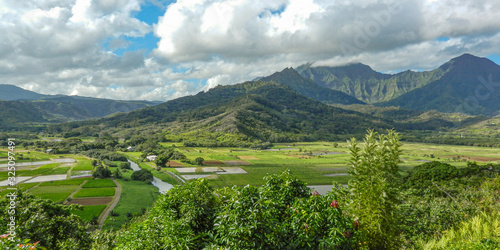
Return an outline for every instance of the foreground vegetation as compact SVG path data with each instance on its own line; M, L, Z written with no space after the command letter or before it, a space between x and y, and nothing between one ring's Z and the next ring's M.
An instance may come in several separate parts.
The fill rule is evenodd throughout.
M165 165L158 170L159 162L140 162L144 155L153 153L165 156L184 166L215 162L243 161L251 164L242 166L249 174L223 175L216 179L197 179L177 186L165 195L158 195L156 188L141 181L132 181L132 172L120 160L122 156L107 149L99 151L88 149L100 162L80 158L71 168L88 168L84 163L120 171L122 175L118 182L122 189L122 197L104 224L103 231L96 231L82 239L80 233L93 231L90 223L95 223L95 216L103 211L103 205L81 207L60 205L23 193L17 194L24 200L18 206L39 202L44 205L39 209L50 211L64 209L59 215L70 224L53 224L54 228L45 230L59 230L71 226L79 233L64 235L48 233L44 235L34 234L33 227L23 222L37 211L31 211L19 218L16 242L20 243L27 239L39 246L69 249L200 249L204 248L313 249L466 249L470 246L476 249L494 249L500 246L498 231L500 190L500 164L478 164L472 159L495 159L496 151L482 148L413 144L402 146L395 132L381 136L371 131L360 144L353 140L348 143L315 143L277 144L269 151L223 148L214 149L181 147L166 143L156 146L148 153L130 152L126 154L146 168L166 175L177 171ZM87 179L21 184L22 189L57 202L80 188L74 197L112 195L115 183L108 179ZM317 175L326 180L338 179L348 186L337 184L324 196L306 186ZM6 250L13 246L7 236L0 240ZM349 172L350 176L326 177L323 173L342 173ZM2 209L3 227L3 232L8 222L7 209ZM61 166L53 164L40 169L52 170ZM48 217L39 219L40 226L50 222ZM8 199L2 199L2 206L9 206ZM194 161L201 157L205 161ZM239 186L231 185L231 180Z

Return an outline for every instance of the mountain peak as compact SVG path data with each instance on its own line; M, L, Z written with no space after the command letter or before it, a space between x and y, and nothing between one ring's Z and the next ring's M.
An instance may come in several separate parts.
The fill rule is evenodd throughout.
M476 69L480 71L485 71L496 70L500 69L500 66L488 59L483 57L478 57L468 53L463 54L463 55L456 57L452 59L448 62L439 67L444 70L448 70L451 69L463 72L472 71Z
M30 100L39 99L44 97L46 96L32 91L26 90L17 86L13 85L4 84L0 84L0 100Z
M265 81L270 81L278 83L287 86L296 91L307 97L323 102L329 103L352 104L364 104L364 103L351 96L340 91L333 90L320 86L310 79L305 78L298 73L295 69L291 68L285 68L280 72L276 72L269 76L259 79Z

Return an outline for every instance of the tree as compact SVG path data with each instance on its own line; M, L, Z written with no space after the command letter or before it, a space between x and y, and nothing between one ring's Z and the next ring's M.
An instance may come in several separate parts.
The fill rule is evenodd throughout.
M131 179L134 180L142 181L146 183L151 183L154 179L154 178L151 172L147 170L141 169L143 170L136 171L131 175Z
M168 162L169 161L172 154L162 153L156 157L155 163L156 163L158 169L156 170L160 170L163 166L164 168Z
M95 178L100 178L102 179L111 177L111 171L108 169L102 166L101 166L96 169L96 171L91 175Z
M203 165L204 160L205 159L201 157L197 157L195 160L195 164L201 166Z
M351 211L360 223L360 231L363 237L365 237L370 249L398 249L400 243L398 218L397 213L397 205L399 201L399 196L396 184L398 183L399 157L401 153L399 135L394 131L390 130L387 135L377 135L373 130L368 130L367 134L361 147L354 137L350 140L350 146L351 157L350 162L352 166L349 171L353 179L349 183L352 197Z
M130 170L132 169L130 163L131 162L123 162L119 164L119 168L122 169L130 169Z
M15 198L16 203L15 216L16 231L15 239L29 239L33 242L39 242L40 245L48 249L89 249L92 240L88 236L89 225L81 220L78 216L71 214L70 210L78 209L82 206L76 205L60 205L46 199L41 199L30 194L19 192L15 192L10 196ZM11 223L10 219L13 214L9 214L11 203L10 197L7 197L0 200L0 213L2 220L0 224L0 231L7 232L8 224ZM71 244L70 248L66 247Z
M122 175L119 169L117 167L113 173L113 178L117 179L121 179L122 177Z

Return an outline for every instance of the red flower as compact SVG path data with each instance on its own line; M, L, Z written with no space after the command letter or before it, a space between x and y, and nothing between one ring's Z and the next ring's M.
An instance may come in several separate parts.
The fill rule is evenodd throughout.
M359 226L359 221L357 220L355 220L353 224L353 226L356 230Z
M330 204L331 207L338 208L338 204L339 205L337 201L335 200L333 200Z

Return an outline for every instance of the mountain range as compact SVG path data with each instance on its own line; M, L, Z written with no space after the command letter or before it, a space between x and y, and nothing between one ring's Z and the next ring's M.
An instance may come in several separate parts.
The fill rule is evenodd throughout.
M23 123L38 123L61 122L90 119L103 117L118 112L127 112L137 109L158 104L161 102L138 101L125 101L106 99L88 97L57 95L45 95L27 90L11 85L0 85L0 128L17 127Z
M407 71L392 75L376 72L366 65L356 64L339 67L313 67L309 64L301 66L296 69L288 68L257 80L232 85L218 86L208 91L158 104L141 101L122 101L70 96L40 96L32 92L25 92L24 98L33 100L0 101L4 119L0 121L0 125L22 123L38 123L104 117L98 119L51 125L47 129L49 133L65 133L69 136L89 136L104 131L119 136L145 131L162 133L167 139L189 143L204 141L204 145L235 145L233 141L258 142L297 141L335 139L361 133L370 128L381 130L391 128L401 131L454 129L487 120L485 116L473 116L478 114L493 115L498 113L500 103L495 83L499 79L500 66L486 59L466 54L453 59L435 70L423 72ZM459 108L474 98L477 98L473 112ZM345 87L348 91L339 90Z
M103 127L113 128L121 133L125 129L156 125L167 129L171 137L196 140L231 141L259 141L264 142L332 139L337 135L344 135L364 132L368 127L387 128L393 128L391 123L375 117L330 106L305 96L285 85L276 82L252 81L239 84L216 87L206 92L201 92L196 95L184 97L124 114L118 114L97 120L82 122L78 123L77 129L64 130L64 126L51 126L61 132L78 131L77 135L87 135L96 133Z
M374 71L369 66L357 63L339 67L328 67L324 66L314 67L308 64L297 67L296 71L303 77L311 79L320 86L326 87L335 90L341 91L367 103L379 106L396 106L408 109L423 110L435 110L446 113L459 112L475 115L481 114L495 117L500 109L500 66L489 60L468 54L464 54L451 60L434 70L421 72L407 71L396 74L385 74Z

